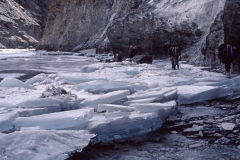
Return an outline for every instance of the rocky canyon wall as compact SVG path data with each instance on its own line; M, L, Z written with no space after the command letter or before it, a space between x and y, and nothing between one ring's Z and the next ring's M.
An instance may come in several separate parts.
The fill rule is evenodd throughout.
M48 22L45 32L38 49L71 51L75 51L87 48L100 47L100 51L105 45L112 49L114 53L121 52L126 56L129 45L134 45L140 47L143 54L150 54L155 56L153 57L167 57L165 42L177 43L184 49L189 48L199 42L204 40L209 33L209 28L224 8L225 0L144 0L131 0L127 1L121 0L68 0L64 1L58 0L54 0L50 7ZM194 53L190 55L196 57ZM201 51L200 47L197 51ZM189 55L184 56L189 57Z
M0 0L0 48L35 48L42 37L46 22L47 18L48 8L52 0Z
M240 0L139 0L63 0L35 0L31 1L23 0L0 0L0 7L1 11L0 18L1 22L0 45L1 48L34 47L38 44L37 49L41 49L53 51L77 51L88 48L97 48L98 53L108 52L121 53L125 58L128 57L128 50L130 45L137 46L140 50L139 54L146 54L158 58L163 58L168 57L167 51L169 43L177 43L181 47L183 55L182 58L193 64L210 66L214 67L219 66L219 61L215 54L215 51L219 44L224 42L240 48ZM49 12L46 25L46 20L49 5ZM42 38L42 35L45 24L46 28Z

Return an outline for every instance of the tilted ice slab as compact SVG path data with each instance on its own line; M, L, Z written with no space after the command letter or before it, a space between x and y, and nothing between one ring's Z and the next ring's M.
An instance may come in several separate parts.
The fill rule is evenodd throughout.
M92 138L92 143L97 143L101 141L103 142L112 140L116 139L127 138L132 136L149 132L157 128L160 128L163 122L161 118L158 117L158 113L148 113L142 114L134 113L131 117L128 115L109 119L105 119L102 121L97 120L97 122L90 122L87 128L89 130L97 135L93 140Z
M4 78L0 83L0 87L10 88L14 88L16 87L29 89L33 89L35 88L17 79L13 78Z
M147 90L141 93L140 91L140 93L136 93L128 96L126 97L130 100L137 99L144 99L148 98L161 97L167 93L171 92L172 91L176 89L174 88L164 88L154 91L150 91L148 92Z
M174 90L173 90L169 92L164 93L163 95L161 94L159 95L158 93L157 97L149 98L136 99L130 100L124 102L125 105L130 105L136 103L146 103L165 102L175 100L177 100L177 92L175 88Z
M14 112L12 112L8 113L0 114L0 132L8 131L9 130L13 129L13 127L14 123L13 123L15 119L16 118L18 117L18 113Z
M129 105L133 103L151 103L155 101L159 100L159 97L154 97L152 98L147 98L141 99L137 99L126 101L125 100L124 105Z
M134 111L134 108L132 107L119 105L109 104L100 104L99 103L98 108L97 110L101 112L102 111L111 112L118 111L125 112L129 112Z
M147 107L152 107L151 111L154 111L149 113L137 112L139 111L133 112L122 112L122 114L118 112L107 113L104 119L104 116L96 117L91 119L88 124L87 129L96 134L97 136L92 139L92 142L95 143L102 141L107 141L116 139L127 138L132 136L141 134L156 130L157 129L161 127L166 118L177 111L176 102L172 101L164 104L156 104L156 106L153 104L148 104L144 110L143 108L145 107L140 104L136 104L135 106L136 110L147 111ZM113 116L110 115L112 114Z
M134 91L133 86L126 82L123 82L111 81L105 80L96 80L88 82L79 84L73 87L72 89L78 91L83 90L83 89L91 93L105 93L114 91L119 90L127 90Z
M57 112L61 111L60 103L61 105L64 101L59 99L53 98L37 98L39 99L34 99L19 103L20 104L17 104L18 107L23 108L45 108L48 114L49 113Z
M232 90L228 87L222 86L185 86L181 86L177 87L177 92L178 98L177 100L178 104L191 104L197 102L214 99L221 98L225 97L232 94Z
M64 74L59 74L58 79L58 80L62 80L66 82L72 83L73 84L77 84L84 83L96 80L106 80L108 79L100 78L96 78L98 77L92 78L84 78L84 75L71 76L73 75L71 74L72 75Z
M16 108L16 106L10 103L4 102L0 102L0 107L3 107L7 109Z
M53 113L41 115L29 117L20 117L16 118L15 122L15 126L18 130L19 129L22 127L33 127L37 126L41 128L42 129L65 129L73 127L81 124L86 122L91 118L93 117L93 113L94 113L93 109L89 108L84 108L86 109L80 109L71 111L67 111L63 112Z
M68 158L66 152L70 152L76 150L80 150L87 146L90 140L94 135L86 131L64 131L46 130L48 131L40 130L35 131L19 131L9 134L0 134L0 148L1 152L0 157L1 160L55 160L62 160Z
M33 85L35 83L44 81L46 78L46 74L42 73L40 74L39 74L27 80L25 83L29 85Z
M240 90L240 76L237 76L237 77L227 80L213 84L210 85L215 86L226 86L231 88L235 91L236 91Z
M83 107L90 107L96 109L97 109L98 104L103 104L112 103L119 100L126 98L130 93L128 90L119 90L121 91L108 92L110 93L94 96L96 97L90 97L82 102Z
M13 110L16 111L19 115L19 117L27 117L39 115L50 113L52 113L48 110L50 109L44 108L20 108ZM60 110L56 110L57 109L53 110L50 111L54 112L60 112Z
M171 110L171 108L176 106L176 102L174 101L169 101L171 102L161 103L143 103L145 104L140 103L136 103L130 104L130 108L131 107L136 109L134 110L142 113L146 113L155 112L159 110L164 109L170 108ZM166 114L166 116L168 116L171 114Z

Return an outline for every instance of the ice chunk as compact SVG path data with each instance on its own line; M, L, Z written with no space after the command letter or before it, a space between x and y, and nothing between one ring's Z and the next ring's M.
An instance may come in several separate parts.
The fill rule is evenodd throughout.
M109 93L96 96L97 97L91 97L85 100L81 103L84 107L93 107L91 108L97 109L98 104L105 104L112 103L118 100L120 100L126 98L126 96L130 94L131 93L127 90L122 90L118 91L110 92Z
M134 110L134 108L127 106L118 105L110 104L99 104L98 107L98 109L96 110L101 111L112 112L117 111L126 112L130 112Z
M13 88L17 87L29 89L34 89L33 87L17 79L13 78L4 78L0 83L0 87Z
M151 103L160 99L157 97L153 97L153 98L139 99L130 100L125 102L124 101L124 105L129 105L133 103Z
M138 103L134 104L134 103L129 106L135 108L136 111L143 113L155 112L161 110L161 109L165 109L169 108L176 107L176 102L174 101L169 101L171 102L161 103ZM167 116L169 116L168 114Z
M12 112L8 113L0 114L0 132L8 131L9 130L13 129L13 121L16 120L14 119L18 117L18 113L14 112Z
M152 98L161 97L167 93L172 91L175 89L173 88L162 88L161 90L153 91L151 91L147 92L147 90L139 94L140 93L133 94L129 96L126 97L130 100L137 99L141 99Z
M231 88L235 91L240 90L240 76L238 76L236 77L231 79L225 80L227 81L220 82L213 84L210 85L214 86L227 86Z
M153 113L142 113L140 114L131 112L131 116L126 116L108 119L99 121L98 118L94 121L89 122L88 128L91 132L96 134L97 136L92 139L92 144L97 143L101 141L104 142L104 141L108 141L116 139L127 138L132 136L141 134L149 132L157 129L161 127L163 122L163 120L157 115L159 114L155 112Z
M12 104L5 102L0 102L0 107L3 107L8 109L12 108L16 108L16 106Z
M33 85L35 83L44 81L46 78L46 74L42 73L40 74L39 74L27 80L25 83L29 85Z
M86 131L63 131L47 130L49 131L39 130L35 131L28 130L30 131L20 131L9 134L0 134L0 148L1 152L0 157L1 160L7 159L8 160L62 160L68 158L68 153L77 150L82 150L86 146L87 146L90 140L94 135Z
M109 120L110 119L115 119L119 117L129 117L130 113L131 112L121 112L119 111L117 112L105 113L105 118Z
M91 65L86 65L88 66L84 66L81 68L81 72L84 73L89 73L94 72L99 69L101 69L97 66Z
M73 87L72 89L78 91L83 90L83 89L91 93L105 93L114 91L119 90L129 90L133 92L133 86L131 85L127 82L108 81L106 81L108 80L94 80L96 81L85 82L87 83L82 83Z
M63 80L67 82L69 82L75 84L84 83L96 80L106 80L108 79L100 78L96 78L98 77L94 78L84 78L83 75L79 75L79 76L76 75L74 76L66 74L60 74L58 78L58 80Z
M20 117L16 118L15 123L16 128L20 129L22 127L31 127L38 126L42 129L64 129L79 125L79 124L84 123L90 119L93 115L93 109L89 108L84 108L86 109L81 109L77 110L69 111L54 113L47 114L29 117Z
M225 97L232 94L232 90L230 88L223 86L217 87L219 86L214 87L216 86L178 86L177 89L178 98L177 100L178 104L191 104L197 102L219 98Z
M174 91L171 91L165 94L157 100L155 101L160 102L165 102L175 100L176 102L177 98L177 90L172 90Z
M19 103L20 104L16 105L22 108L45 108L47 112L48 113L57 112L61 111L61 106L60 106L64 101L59 99L51 98L41 98L37 99L34 99Z
M14 111L18 112L20 118L21 117L28 117L38 115L50 113L52 112L50 112L45 108L35 108L31 109L33 108L23 109L19 108L21 109L17 109ZM59 111L60 113L60 110Z

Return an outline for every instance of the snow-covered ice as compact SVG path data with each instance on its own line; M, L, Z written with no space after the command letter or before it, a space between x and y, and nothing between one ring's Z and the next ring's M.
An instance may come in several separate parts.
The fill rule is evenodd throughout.
M70 150L81 149L87 145L90 141L94 143L129 137L158 129L170 115L176 113L179 104L189 104L217 98L223 98L227 97L233 93L240 90L239 76L233 75L233 79L227 79L223 74L210 72L204 69L181 62L181 66L179 70L171 70L170 59L160 60L154 60L152 64L138 64L131 62L119 62L105 63L104 58L109 59L111 57L85 53L83 57L69 52L55 52L24 50L11 50L6 51L2 50L0 53L0 71L3 70L2 64L9 72L4 71L1 75L0 90L0 159L6 159L13 160L18 159L33 160L66 158L64 154ZM37 71L35 75L27 73L30 71ZM22 79L17 75L23 75L28 78Z

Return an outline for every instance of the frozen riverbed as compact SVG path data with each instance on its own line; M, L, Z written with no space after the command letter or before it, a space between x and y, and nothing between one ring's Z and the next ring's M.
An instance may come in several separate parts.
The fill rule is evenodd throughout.
M101 56L95 55L89 52L82 56L78 54L58 52L30 51L5 51L0 52L0 89L0 135L1 142L0 147L2 154L0 154L0 159L28 159L25 157L31 157L31 159L63 159L67 157L67 153L74 150L80 150L90 142L95 143L125 138L146 133L159 129L167 118L171 115L177 112L177 106L183 104L190 104L207 100L228 97L240 89L240 77L235 77L227 80L223 74L205 71L200 67L195 67L182 62L179 70L172 70L168 59L164 60L155 60L152 65L146 64L137 64L130 62L114 62L110 63L100 62L105 60L108 61L114 57L108 56ZM34 144L30 145L30 141L34 141ZM54 147L61 144L61 148Z

